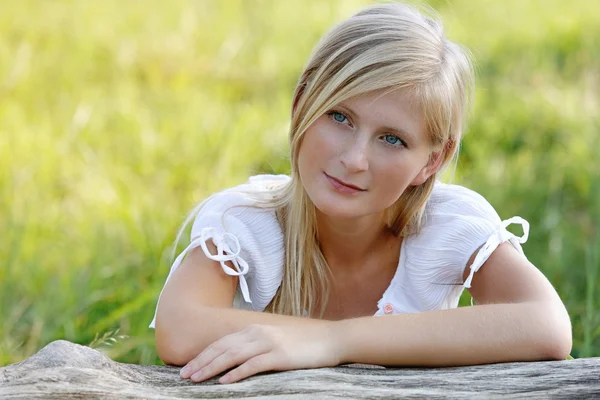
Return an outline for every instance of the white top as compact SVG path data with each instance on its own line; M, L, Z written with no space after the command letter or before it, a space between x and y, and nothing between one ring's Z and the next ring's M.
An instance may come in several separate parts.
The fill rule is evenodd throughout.
M462 291L470 286L473 275L501 243L508 241L523 255L520 243L526 242L529 231L529 223L518 216L502 221L492 206L479 194L461 186L436 182L426 206L420 234L409 236L402 242L398 267L389 286L378 303L377 315L415 312L456 308ZM239 277L239 286L233 302L234 308L258 311L263 311L275 295L283 277L284 249L283 233L273 210L247 207L253 203L240 191L264 192L269 183L289 181L289 177L285 175L259 175L250 178L247 183L218 193L208 198L196 217L192 227L190 244L175 260L167 278L167 282L189 251L200 245L208 258L219 262L226 274ZM505 229L512 223L522 224L524 234L519 238ZM463 273L469 259L480 246L467 278L463 283ZM217 255L210 254L206 245L206 240L212 240L217 248ZM235 269L226 266L226 261L231 261ZM149 327L154 328L156 315Z

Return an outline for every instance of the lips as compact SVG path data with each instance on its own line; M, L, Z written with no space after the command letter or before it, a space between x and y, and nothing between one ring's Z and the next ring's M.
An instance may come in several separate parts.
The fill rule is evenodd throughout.
M336 178L331 176L326 173L324 174L330 179L346 187L359 191L364 191L367 189L364 189L355 185L348 183Z

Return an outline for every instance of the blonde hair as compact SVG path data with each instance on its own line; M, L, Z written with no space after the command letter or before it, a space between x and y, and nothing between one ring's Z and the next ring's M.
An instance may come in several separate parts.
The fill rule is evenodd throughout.
M305 313L323 315L329 294L329 268L319 246L315 208L301 184L298 168L298 155L304 133L315 120L336 105L350 98L378 90L404 90L423 111L433 150L437 152L436 161L442 166L420 186L410 186L386 212L388 224L394 234L402 236L418 233L426 201L430 195L437 177L457 153L467 112L473 77L472 65L468 51L445 38L441 22L432 10L427 9L427 17L412 6L396 3L371 5L333 27L317 44L300 78L294 93L290 132L291 176L289 183L271 187L269 201L263 195L256 197L256 207L275 209L284 234L285 258L283 280L275 296L265 310L279 314L301 316Z

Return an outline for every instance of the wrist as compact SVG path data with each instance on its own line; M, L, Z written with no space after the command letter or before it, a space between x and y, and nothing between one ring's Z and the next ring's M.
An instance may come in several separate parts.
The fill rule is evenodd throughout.
M351 362L348 352L348 338L349 320L341 320L337 321L328 321L327 325L329 341L336 364L338 365Z

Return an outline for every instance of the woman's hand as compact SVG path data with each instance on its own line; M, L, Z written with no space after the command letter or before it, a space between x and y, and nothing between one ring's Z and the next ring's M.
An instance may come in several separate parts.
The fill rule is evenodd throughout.
M287 326L251 325L239 332L223 337L209 346L181 370L181 377L196 382L200 382L209 379L222 372L237 366L219 379L219 383L232 383L261 372L275 370L279 371L297 369L326 367L338 365L340 361L338 343L332 329L334 322L326 321L311 321L305 325Z

